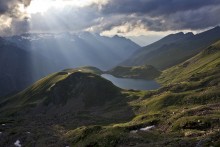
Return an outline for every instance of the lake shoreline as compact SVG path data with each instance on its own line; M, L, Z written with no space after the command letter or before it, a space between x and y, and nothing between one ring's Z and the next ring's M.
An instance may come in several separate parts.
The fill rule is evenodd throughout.
M115 85L120 88L125 89L142 90L155 90L161 87L161 85L154 80L135 79L125 78L119 78L114 76L110 74L101 74L102 77L110 81Z

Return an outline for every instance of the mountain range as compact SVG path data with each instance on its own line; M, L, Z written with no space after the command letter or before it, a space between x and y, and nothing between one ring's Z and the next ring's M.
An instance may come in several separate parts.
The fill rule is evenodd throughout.
M153 66L158 69L162 70L182 62L198 53L205 47L220 39L220 27L217 27L195 35L192 33L178 33L169 35L150 45L141 48L130 40L118 36L110 37L106 37L86 32L71 34L73 33L47 34L25 34L17 36L5 37L0 39L1 48L0 53L1 58L0 71L0 96L3 96L23 89L37 80L51 73L59 71L68 68L73 68L83 66L92 66L100 68L102 70L110 70L118 65L125 66L137 66L148 65Z
M143 91L127 90L116 87L109 81L100 76L100 69L89 67L84 67L64 70L47 76L18 94L0 99L0 122L3 126L0 126L1 135L0 142L0 146L10 146L15 140L19 139L24 146L125 146L211 146L217 146L220 144L219 139L219 127L220 122L219 117L219 101L220 95L219 91L220 51L220 41L217 42L205 48L199 53L193 57L162 72L161 76L157 79L163 86L157 90L147 91Z
M70 34L61 34L69 37L59 38L57 42L53 35L45 35L36 34L30 37L26 35L4 38L0 38L1 60L0 64L1 66L1 92L10 91L16 91L17 87L10 87L16 83L24 83L26 81L25 89L0 98L0 146L13 146L17 141L22 146L45 146L49 147L72 146L86 147L91 146L103 147L128 146L136 146L140 147L151 146L172 146L176 147L181 146L193 147L208 146L220 146L220 134L219 130L220 126L220 64L220 28L217 27L199 34L185 33L172 34L146 47L136 50L138 46L126 39L116 36L112 38L105 37L99 40L107 40L112 43L109 39L114 41L112 50L116 50L116 44L123 44L118 46L125 46L126 43L134 45L135 49L131 49L127 60L122 59L118 60L118 65L111 64L108 69L97 66L95 67L89 66L77 67L60 70L58 69L68 66L64 60L59 62L59 54L62 55L58 50L59 41L68 47L72 39ZM104 73L108 73L121 78L148 79L154 79L162 86L158 89L145 91L143 90L123 89L116 86L110 81L100 76ZM85 40L92 40L90 44L94 43L94 33L75 37L74 39L75 45L79 45L76 40L77 37L83 50L86 45L80 43L82 38ZM33 83L31 70L35 75L39 69L42 76L46 73L47 75L42 78ZM59 70L51 74L47 74L54 70ZM127 54L125 49L121 53ZM119 64L123 64L128 63L124 67ZM47 45L48 52L44 51ZM71 52L67 52L71 58ZM36 66L34 71L32 65ZM109 56L113 55L108 52ZM47 44L44 42L51 42Z
M172 34L165 37L154 43L147 46L143 47L138 50L133 54L128 59L121 63L121 65L130 66L136 66L148 64L162 70L170 67L180 63L193 56L200 52L204 48L217 41L220 39L220 28L218 25L217 27L195 35L192 33L187 33L185 34L181 32L176 34Z
M135 51L141 47L134 43L130 40L123 37L116 36L110 37L101 36L97 34L94 34L86 32L80 32L82 33L70 34L72 33L48 34L24 34L19 36L15 36L4 38L8 41L15 44L19 47L25 50L34 54L38 54L52 61L56 66L57 70L61 70L67 67L91 66L95 66L99 68L104 70L112 68L122 61L126 59ZM50 53L50 56L45 56Z
M95 34L88 33L84 33L74 34L67 33L57 34L24 34L19 36L5 37L0 39L0 85L0 97L23 89L37 80L51 73L59 71L68 68L72 68L81 66L85 66L89 65L98 67L104 70L112 68L124 60L128 57L135 51L140 47L131 41L125 38L117 36L111 37L106 37Z

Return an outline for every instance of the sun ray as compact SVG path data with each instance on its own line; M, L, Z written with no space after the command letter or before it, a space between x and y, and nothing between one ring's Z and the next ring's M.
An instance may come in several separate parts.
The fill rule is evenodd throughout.
M82 7L90 5L94 3L99 4L104 4L109 0L32 0L30 5L27 9L27 11L29 14L38 13L44 13L51 8L62 8L66 6L69 6Z

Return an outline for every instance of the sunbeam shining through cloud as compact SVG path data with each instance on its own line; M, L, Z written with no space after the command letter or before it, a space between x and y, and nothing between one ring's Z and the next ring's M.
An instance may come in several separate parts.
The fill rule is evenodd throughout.
M32 0L32 1L29 7L28 5L27 12L31 14L32 13L44 13L48 10L52 8L60 9L66 7L66 6L83 7L88 6L94 4L106 4L107 2L107 0Z
M133 39L134 37L139 38L143 36L150 38L154 36L162 37L171 33L175 33L181 31L185 32L192 31L196 33L203 31L220 24L220 16L215 15L220 12L220 2L216 0L209 0L211 1L202 0L199 2L195 0L178 1L150 0L145 1L141 0L125 0L121 1L113 0L31 0L11 0L9 1L1 1L0 12L0 35L5 36L15 35L29 32L32 33L39 33L46 32L44 33L75 32L87 31L107 36L111 36L118 35Z
M95 146L99 147L134 146L159 146L163 147L172 146L176 147L181 146L185 147L220 146L220 139L220 48L220 0L0 0L0 147L30 147L80 147Z
M182 146L187 147L220 146L220 27L220 0L0 0L0 147L26 147L30 146L37 147L78 147L96 146L100 147L133 146Z

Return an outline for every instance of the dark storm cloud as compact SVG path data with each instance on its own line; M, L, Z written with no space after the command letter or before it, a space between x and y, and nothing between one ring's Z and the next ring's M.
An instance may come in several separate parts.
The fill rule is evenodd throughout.
M3 14L7 12L12 10L12 7L16 6L15 1L13 0L0 0L0 14Z
M19 3L20 4L25 4L23 5L28 6L30 4L31 0L0 0L0 14L9 13L9 15L17 9Z
M63 9L57 9L53 8L49 9L45 14L40 13L32 14L31 18L31 22L30 22L33 29L37 32L53 32L72 31L81 31L84 29L94 25L99 22L99 17L101 17L97 10L98 9L94 6L86 7L79 8L74 6L67 6Z
M136 13L152 15L166 15L181 11L193 10L198 9L202 7L219 5L220 3L220 1L218 0L120 0L122 1L116 0L110 0L108 4L102 7L104 8L102 9L105 14L117 13L121 14L122 13L128 13L128 14L132 13Z
M167 15L158 15L153 21L148 19L144 19L146 18L146 15L141 15L143 19L142 20L143 23L151 30L158 31L175 30L190 29L194 30L203 29L210 27L216 26L220 24L220 15L216 15L219 14L220 14L220 5L216 5L218 6L208 6L200 8L196 10L192 10L182 11L174 13Z
M20 11L19 8L19 4L23 4L24 6L25 7L29 5L31 1L32 0L0 0L0 35L7 36L11 35L20 34L28 31L29 29L29 19L25 13Z
M14 34L28 31L30 22L32 32L33 31L38 32L51 31L49 32L64 31L77 31L88 30L100 33L106 31L110 31L116 28L118 33L125 33L132 32L135 28L139 28L152 31L160 31L193 29L192 30L204 29L215 26L220 24L220 4L220 0L108 0L108 3L102 4L94 3L90 5L81 7L73 6L66 6L62 9L56 10L52 8L43 14L40 13L32 14L30 20L22 13L18 9L18 4L23 4L27 7L30 3L30 0L0 0L0 21L5 19L5 16L13 19L10 27L0 25L0 33L2 32ZM1 29L5 27L5 30Z
M106 17L113 15L124 15L123 21L130 15L135 14L137 18L133 18L133 21L137 21L140 20L149 30L156 31L176 30L187 29L194 29L192 30L202 29L220 24L220 16L217 14L220 14L220 0L120 0L122 1L116 0L110 0L108 4L104 5L101 10L102 14Z
M21 34L29 31L30 27L29 24L29 20L26 18L22 19L21 20L19 19L13 19L11 25L11 34Z
M100 32L111 30L116 27L127 26L122 29L118 29L117 33L125 33L130 32L141 25L147 30L156 31L179 30L186 29L190 29L194 30L203 29L214 26L220 24L220 15L215 15L220 13L220 0L119 0L109 0L107 4L99 6L98 4L95 4L84 7L66 7L62 10L50 10L42 16L42 14L33 14L31 22L33 27L36 31L46 31L50 30L69 31L78 31L88 29L95 32L102 33ZM37 21L41 19L41 22Z

